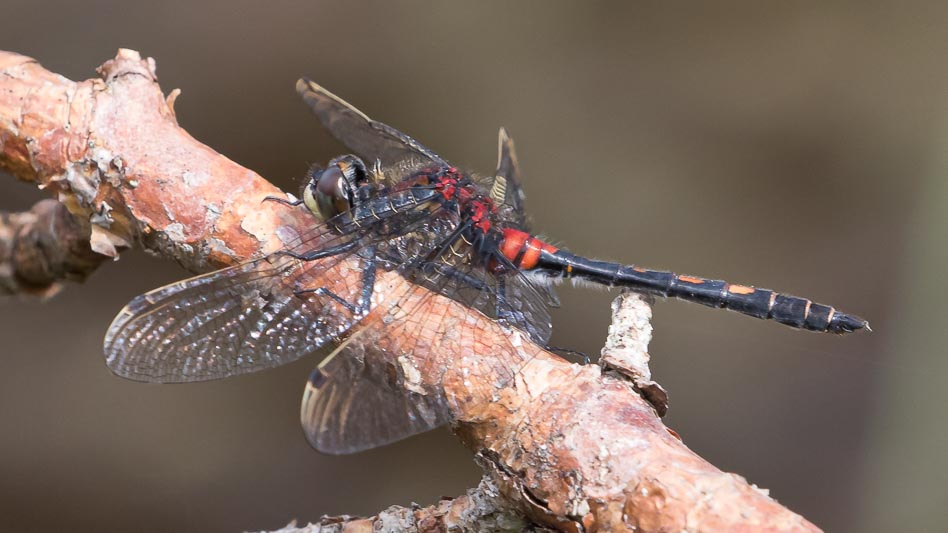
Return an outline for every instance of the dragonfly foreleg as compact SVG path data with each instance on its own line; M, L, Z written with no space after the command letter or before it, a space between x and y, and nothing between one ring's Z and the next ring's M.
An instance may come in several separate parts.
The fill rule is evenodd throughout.
M329 297L344 307L353 314L359 316L363 316L368 313L371 307L371 300L374 290L377 267L374 257L368 257L366 260L366 265L361 278L362 286L358 303L354 304L325 287L321 287L310 289L305 289L293 292L295 296L301 297L310 294ZM373 255L369 250L369 255Z
M293 258L304 261L311 261L350 251L359 246L359 240L351 240L345 243L327 248L314 250L304 253L300 253L288 250L276 251L273 255L294 257Z
M303 204L305 202L301 199L293 200L293 201L283 198L275 196L266 196L262 201L271 201L279 203L288 206L292 207L296 207Z
M553 352L559 355L568 355L582 358L584 366L591 363L591 358L584 352L567 348L559 347L550 345L546 345L544 348L548 351Z

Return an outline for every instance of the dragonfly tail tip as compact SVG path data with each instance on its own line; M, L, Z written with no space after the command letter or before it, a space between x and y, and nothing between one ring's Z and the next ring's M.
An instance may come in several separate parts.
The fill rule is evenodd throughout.
M835 313L829 326L829 331L839 334L849 333L864 329L869 332L872 331L867 320L857 316L843 313Z

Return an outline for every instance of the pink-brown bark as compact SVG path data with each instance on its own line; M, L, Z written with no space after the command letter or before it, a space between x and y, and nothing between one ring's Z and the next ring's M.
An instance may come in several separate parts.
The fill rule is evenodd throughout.
M52 296L62 288L62 280L82 281L108 257L92 250L89 225L80 224L60 202L49 199L38 202L29 212L17 213L0 213L0 294L26 294L43 297Z

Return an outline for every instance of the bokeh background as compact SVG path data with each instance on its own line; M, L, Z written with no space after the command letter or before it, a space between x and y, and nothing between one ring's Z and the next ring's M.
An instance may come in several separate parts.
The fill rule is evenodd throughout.
M17 51L72 79L86 79L121 46L155 57L163 90L183 89L176 105L178 119L195 137L293 192L307 166L343 152L295 97L296 78L307 74L371 115L411 134L462 167L489 172L494 169L497 127L505 125L517 141L535 228L578 253L779 289L838 306L871 319L875 333L844 338L802 332L684 303L660 301L654 309L653 373L672 395L668 421L690 447L723 469L744 475L794 510L830 531L936 531L948 517L947 390L948 212L948 4L892 2L696 3L671 8L654 3L438 2L87 2L3 0L0 49ZM272 528L329 514L370 514L391 504L428 503L475 485L480 476L469 455L445 429L355 456L325 457L309 449L297 424L300 397L312 360L222 382L181 386L144 386L113 377L102 363L101 340L113 316L132 296L186 275L169 262L132 251L47 303L7 298L0 305L0 530L228 531ZM564 288L552 343L597 354L607 330L611 293ZM0 210L25 210L43 196L31 187L0 175Z

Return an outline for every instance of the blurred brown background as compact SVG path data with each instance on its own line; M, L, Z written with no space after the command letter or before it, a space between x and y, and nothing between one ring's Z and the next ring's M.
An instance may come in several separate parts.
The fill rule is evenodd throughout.
M675 301L656 305L652 371L671 393L672 409L666 420L693 449L723 469L741 474L817 524L831 531L939 530L948 514L948 432L945 414L948 269L948 151L948 3L736 3L670 8L638 3L446 3L244 2L71 2L4 0L0 49L17 51L72 79L86 79L121 46L156 58L162 88L184 90L176 105L179 122L198 139L292 191L309 162L324 161L344 150L322 131L292 91L297 76L308 75L378 119L404 130L463 167L493 171L497 127L507 126L518 143L535 228L579 253L779 289L816 299L869 318L876 332L847 338L811 334ZM0 530L236 530L270 528L328 513L370 514L390 504L427 503L473 486L480 477L468 454L445 430L351 457L325 457L309 449L298 426L299 399L312 359L268 372L215 383L150 387L112 377L102 362L101 339L115 313L134 295L186 275L174 265L134 251L47 303L10 299L0 302ZM597 354L609 321L610 293L564 288L553 343ZM24 210L43 195L5 175L0 182L0 210Z

